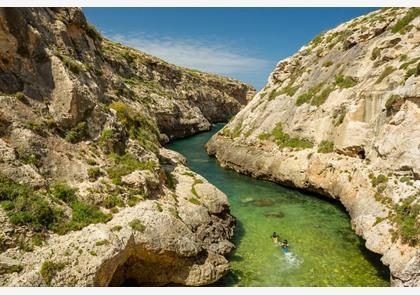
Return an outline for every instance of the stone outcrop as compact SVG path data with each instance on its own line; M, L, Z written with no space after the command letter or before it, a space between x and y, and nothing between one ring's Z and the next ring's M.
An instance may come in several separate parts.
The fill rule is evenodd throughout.
M419 73L420 39L420 23L419 10L415 8L391 8L376 11L343 24L318 36L292 56L281 61L270 76L267 84L235 118L213 137L207 145L208 153L216 156L222 165L242 173L321 194L339 200L346 208L351 218L353 229L366 240L367 248L382 255L382 262L390 268L392 286L420 286L419 214L420 210L420 81Z
M16 286L93 286L152 285L158 286L167 284L202 285L214 282L227 272L229 266L224 254L228 253L234 246L229 240L232 236L234 219L229 215L229 204L225 195L200 176L195 174L175 159L165 158L172 170L172 177L178 183L173 191L165 188L164 195L158 200L145 200L135 206L122 209L106 224L92 224L79 231L75 231L65 235L52 235L42 247L35 247L32 252L24 253L18 248L12 248L0 255L1 285ZM191 192L193 186L196 187L198 203L192 203L188 200L193 196ZM162 155L170 156L175 153L162 150ZM24 268L18 272L10 272L18 266ZM49 272L45 271L46 265L50 265ZM199 179L201 184L194 184Z
M30 99L30 104L42 103L60 127L69 128L90 116L99 102L106 105L115 100L128 100L154 119L161 132L163 141L186 136L210 129L212 123L227 121L233 115L255 94L255 90L250 86L232 79L172 65L157 58L106 39L87 23L81 10L52 8L26 9L2 8L0 12L0 51L2 58L0 62L0 92L11 94L21 92Z
M214 122L226 121L243 107L256 91L250 86L231 79L171 65L157 58L106 39L87 23L81 10L76 8L0 8L0 286L46 286L164 285L168 284L201 285L213 283L227 272L229 265L224 256L234 247L229 241L232 236L234 224L225 195L200 176L187 169L185 159L179 154L163 149L161 145L173 139L208 130Z

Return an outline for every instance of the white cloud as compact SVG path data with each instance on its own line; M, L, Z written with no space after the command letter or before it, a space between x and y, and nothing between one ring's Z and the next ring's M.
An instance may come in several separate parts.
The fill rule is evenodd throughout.
M178 39L167 37L152 37L141 34L129 34L127 35L115 34L110 36L111 39L137 49L164 59L164 60L177 65L200 70L210 72L226 75L230 75L234 73L252 73L261 71L269 63L266 60L247 56L241 53L236 49L231 46L223 44L216 44L206 41L190 39Z

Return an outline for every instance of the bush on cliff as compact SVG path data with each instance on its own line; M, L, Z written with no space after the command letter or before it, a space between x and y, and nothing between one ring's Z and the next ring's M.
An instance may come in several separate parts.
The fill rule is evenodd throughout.
M153 151L157 153L158 139L159 131L155 123L144 115L136 111L125 103L118 101L111 103L110 108L115 110L117 114L119 120L125 128L131 139L136 139L145 149Z
M271 139L275 141L281 149L282 148L287 147L297 149L302 149L309 148L313 147L313 143L309 140L296 137L292 137L288 134L283 131L282 122L278 122L270 134L265 132L259 135L259 139L262 140L269 140Z
M321 141L318 147L318 153L330 153L334 151L334 143L330 141L326 140L322 140L324 141Z

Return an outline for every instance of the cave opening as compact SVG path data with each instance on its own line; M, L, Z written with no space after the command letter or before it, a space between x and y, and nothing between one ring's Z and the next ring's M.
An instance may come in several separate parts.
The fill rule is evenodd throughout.
M164 286L171 283L182 282L186 279L191 262L187 263L169 255L157 255L150 253L143 252L141 253L136 253L131 255L123 261L121 261L113 273L107 284L110 287L135 287L158 286Z

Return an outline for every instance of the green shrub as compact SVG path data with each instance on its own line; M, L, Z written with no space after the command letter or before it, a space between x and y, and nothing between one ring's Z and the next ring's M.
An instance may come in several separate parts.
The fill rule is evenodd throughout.
M106 239L101 240L97 241L96 241L95 245L98 246L108 245L109 243L110 242Z
M417 246L420 240L420 225L418 217L420 214L420 205L417 201L417 195L412 196L407 198L395 206L396 215L394 221L398 224L399 232L403 242L408 244L413 247Z
M262 133L257 137L261 140L268 140L270 138L271 134L266 132L264 132Z
M322 82L308 89L307 92L299 96L296 103L298 106L304 103L309 103L312 99L322 88L324 84L323 82Z
M358 82L357 78L348 76L344 76L340 74L335 76L335 83L338 87L343 88L350 88L358 84Z
M129 224L132 229L136 231L143 232L144 232L145 228L145 227L141 221L142 220L137 219L133 219Z
M190 176L190 177L194 177L195 175L195 173L187 171L188 172L184 172L183 175Z
M35 154L31 154L23 151L18 152L18 159L23 163L29 165L33 165L38 166L40 162L41 158L41 157Z
M51 188L51 192L53 196L63 201L68 204L76 200L76 190L65 183L54 183Z
M123 58L126 59L127 63L131 65L134 61L135 59L128 50L127 50L123 52L122 55Z
M305 103L311 102L310 101L312 98L314 94L311 92L309 91L301 95L297 98L296 105L299 106Z
M128 206L132 207L134 206L142 200L143 199L135 195L130 195L127 202Z
M242 122L241 122L235 126L230 135L232 137L230 138L235 138L239 136L240 136L242 127Z
M6 269L6 273L10 274L13 273L20 273L23 269L22 265L13 265L11 266Z
M134 156L130 154L126 154L121 156L119 155L113 154L109 156L114 162L114 166L108 169L107 170L108 176L117 184L121 184L121 177L125 175L129 174L136 170L152 170L156 167L156 163L153 161L141 162L137 160Z
M313 40L311 40L310 44L314 46L317 46L318 45L323 41L325 32L322 32L316 36Z
M197 198L193 197L189 199L189 203L190 201L191 203L196 205L200 205L201 203Z
M15 97L20 101L25 104L29 103L28 102L24 93L22 92L17 92L16 94L15 92Z
M61 262L55 262L47 260L48 261L44 261L41 267L40 273L42 277L47 285L50 285L52 280L58 271L62 270L65 266L65 264Z
M8 200L11 201L15 200L17 197L21 196L25 196L29 194L29 190L26 186L19 184L8 178L0 174L0 201Z
M87 126L86 122L79 122L75 127L70 130L66 132L65 136L65 140L71 143L76 143L82 140L86 137L87 133Z
M298 149L302 149L309 148L313 147L313 143L310 141L306 139L296 138L290 136L286 133L284 133L281 122L278 122L272 132L270 133L263 133L259 135L259 138L263 140L273 138L274 140L280 148L288 147Z
M113 195L109 196L107 196L103 202L103 206L108 209L109 209L113 208L117 206L119 207L123 207L124 205L123 201L117 196Z
M111 229L111 231L115 232L116 231L117 232L121 230L122 228L122 226L120 225L116 225L117 226L113 226Z
M375 47L372 51L370 60L371 59L372 61L378 59L376 58L380 55L381 49L377 47Z
M166 180L166 185L169 189L174 190L176 186L175 184L175 180L171 173L165 170Z
M27 121L26 123L25 121L24 127L32 131L37 134L42 136L45 135L45 130L44 132L45 126L43 122L35 121Z
M92 166L97 165L97 162L93 159L87 159L86 164L87 162L87 164Z
M420 60L420 57L416 57L418 58L414 58L407 62L401 64L399 68L400 70L403 69L405 70L406 69L411 65L415 63Z
M280 91L274 90L272 90L269 95L268 98L269 102L270 101L277 97L280 93Z
M331 61L326 61L321 65L324 67L329 67L334 63Z
M192 185L191 191L197 198L199 197L196 191L195 186L198 184L200 184L204 182L200 179L194 178L194 183Z
M109 106L116 111L119 120L123 125L130 137L137 140L145 149L157 152L159 130L156 125L151 119L140 113L136 111L126 104L122 102L114 102Z
M101 133L99 141L101 142L99 143L103 143L107 141L113 137L113 130L111 129L104 129Z
M95 39L102 40L102 36L101 35L93 25L89 24L87 24L86 31L87 35L91 37L92 39L97 40Z
M74 201L71 206L73 211L71 220L67 226L71 230L79 230L86 226L90 224L105 223L112 219L112 216L104 213L98 209L80 201Z
M397 33L401 31L404 28L413 20L420 15L420 8L416 7L417 8L410 8L409 10L404 17L397 22L392 28L391 30L393 33Z
M318 153L330 153L334 151L334 143L330 141L326 140L322 140L318 146Z
M385 78L390 75L390 74L396 70L397 69L391 66L387 66L381 74L375 83L376 84L378 84L382 82L384 78Z
M322 82L308 89L307 92L301 95L297 98L296 105L299 106L305 103L310 103L311 105L318 106L324 103L328 97L330 93L335 89L331 86L327 86L326 88L322 90L322 89L326 83Z
M298 86L291 86L290 84L288 85L282 89L280 93L277 94L285 94L289 96L293 96L299 88Z
M94 181L98 179L102 174L102 173L101 169L97 167L92 167L94 168L89 168L87 172L88 172L88 176L91 181Z
M406 176L403 176L399 179L400 181L401 182L407 183L411 181L410 177Z
M415 68L410 68L412 69L407 70L405 77L405 80L409 78L410 76L414 75L416 77L420 75L420 62L418 63L417 64Z
M329 86L324 89L323 89L319 95L314 96L311 102L312 105L319 106L323 104L326 101L330 94L334 89L334 87L330 86Z
M345 106L341 106L339 110L334 111L333 118L335 119L334 126L338 126L342 124L346 115L347 110Z
M371 183L373 187L375 187L381 184L383 184L387 183L388 179L388 177L382 174L380 174L376 177L373 173L370 173L369 176L370 180L371 178Z
M290 80L286 86L282 89L277 92L270 94L273 95L273 98L281 94L285 94L289 96L293 96L299 88L299 86L294 86L295 83L298 78L305 72L306 68L305 68L300 65L294 69L289 78Z
M32 244L27 241L26 241L22 239L23 240L19 240L18 245L19 249L26 252L33 252L34 248Z
M61 219L61 217L58 210L50 205L45 199L44 196L30 189L26 185L21 185L4 176L0 176L0 199L2 208L7 211L7 214L11 223L19 225L27 225L32 227L35 231L39 231L50 228Z
M172 215L173 216L178 219L181 220L181 218L178 211L176 207L171 207L170 206L169 211Z
M79 73L84 71L85 69L84 65L71 57L64 55L60 53L57 53L57 57L61 60L65 67L75 74L79 74Z
M386 102L385 105L386 110L389 111L395 107L394 105L397 103L403 103L403 98L402 98L398 95L391 95Z
M155 204L157 209L159 212L163 212L163 209L161 204L157 202Z
M43 243L45 239L45 235L41 233L38 233L34 234L34 235L32 239L32 243L36 246L41 246Z

